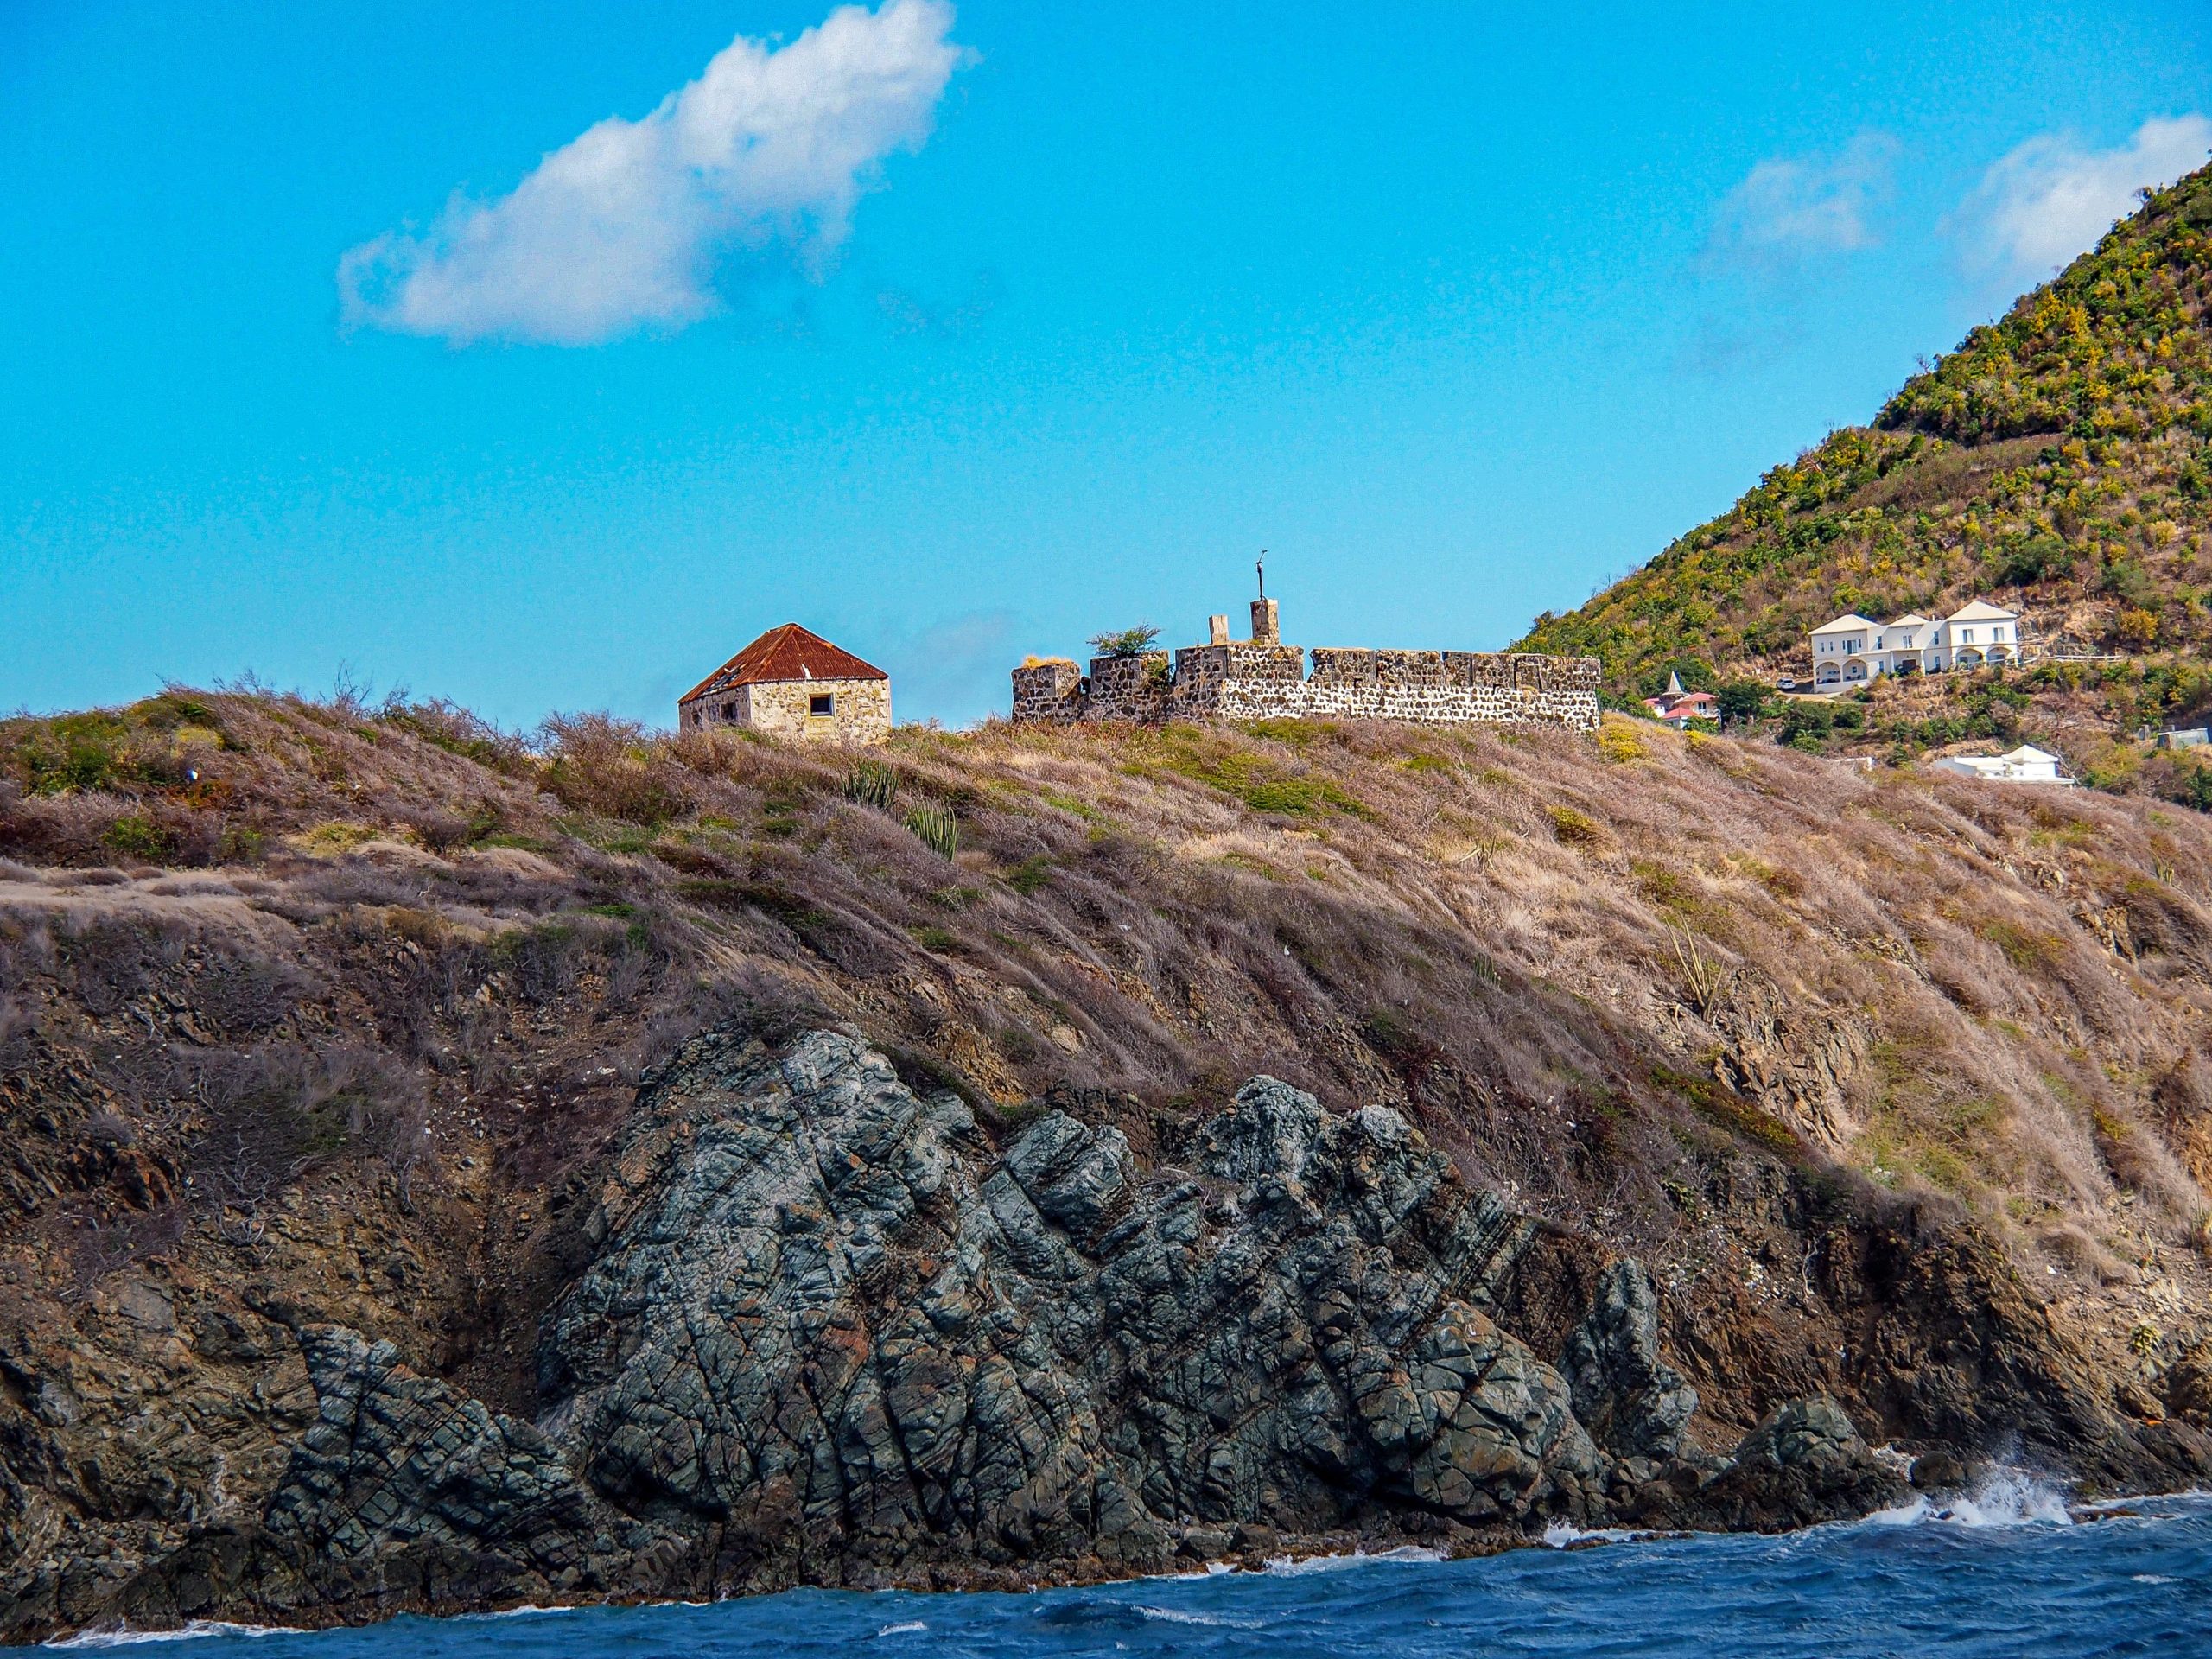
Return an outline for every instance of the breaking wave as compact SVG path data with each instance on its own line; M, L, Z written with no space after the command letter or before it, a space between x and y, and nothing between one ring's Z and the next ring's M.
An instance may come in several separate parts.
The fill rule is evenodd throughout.
M176 1628L155 1630L134 1630L126 1626L84 1631L42 1644L52 1649L105 1649L148 1643L225 1637L246 1639L306 1633L294 1626L260 1626L216 1620L192 1620Z
M1936 1524L1978 1529L2074 1525L2074 1516L2063 1487L2031 1471L2001 1468L1990 1471L1966 1494L1946 1498L1916 1497L1908 1503L1871 1516L1864 1524L1885 1526Z
M1630 1529L1618 1528L1583 1529L1564 1520L1554 1520L1540 1536L1540 1541L1549 1548L1564 1549L1577 1544L1597 1542L1611 1543L1631 1541L1640 1535Z
M1279 1557L1268 1559L1263 1570L1268 1575L1290 1577L1338 1571L1381 1564L1433 1564L1448 1559L1445 1552L1424 1546L1405 1545L1378 1552L1321 1554L1305 1557Z
M2212 1497L2145 1498L2069 1508L2058 1486L2030 1471L1997 1469L1955 1499L1920 1499L1887 1516L1777 1536L1643 1533L1553 1528L1542 1548L1459 1560L1419 1548L1274 1562L1264 1571L1225 1571L1017 1593L802 1591L694 1605L588 1606L561 1618L435 1619L405 1615L378 1625L303 1634L207 1622L166 1632L100 1630L59 1645L99 1649L199 1637L193 1659L594 1659L674 1653L712 1659L834 1659L880 1636L889 1653L931 1651L991 1659L1363 1659L1377 1653L1416 1659L1507 1652L1526 1659L1580 1659L1594 1651L1651 1659L1888 1659L1904 1652L2088 1659L2119 1653L2212 1655L2212 1598L2204 1595L2204 1561L2212 1556Z

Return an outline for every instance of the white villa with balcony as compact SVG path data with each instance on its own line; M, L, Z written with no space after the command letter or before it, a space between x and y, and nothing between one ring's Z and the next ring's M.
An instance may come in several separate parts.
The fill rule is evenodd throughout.
M1842 616L1811 632L1815 689L1840 688L1866 683L1882 676L1965 670L2017 664L2020 659L2019 614L1977 600L1939 621L1910 613L1883 624L1853 613Z

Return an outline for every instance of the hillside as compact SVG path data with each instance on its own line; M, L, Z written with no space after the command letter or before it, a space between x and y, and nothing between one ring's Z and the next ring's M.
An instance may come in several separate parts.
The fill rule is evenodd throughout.
M1847 428L1766 476L1727 513L1682 537L1649 563L1569 614L1541 616L1518 649L1599 655L1618 697L1649 694L1677 667L1689 683L1806 672L1808 629L1849 610L1884 620L1911 610L1937 617L1980 595L2024 612L2031 643L2112 655L2111 662L2046 663L2013 674L2000 707L1967 677L1908 696L1884 687L1849 747L1915 751L1967 736L2042 735L2121 783L2136 766L2111 746L2143 726L2202 718L2212 707L2212 168L2152 196L2091 251L1903 387L1867 428Z
M1236 728L904 730L870 763L726 734L669 740L583 718L521 743L451 709L176 692L118 711L0 725L0 1630L20 1638L114 1617L245 1616L293 1623L582 1595L700 1595L791 1581L1007 1583L1409 1535L1486 1548L1555 1515L1668 1524L1777 1526L1891 1501L1897 1478L1855 1435L1972 1461L2008 1446L2105 1489L2202 1483L2212 1426L2212 819L2139 801L1990 788L1612 720L1596 742L1568 734L1278 724ZM1427 1377L1388 1417L1375 1378ZM709 1310L746 1348L702 1349ZM1441 1296L1450 1328L1403 1323Z

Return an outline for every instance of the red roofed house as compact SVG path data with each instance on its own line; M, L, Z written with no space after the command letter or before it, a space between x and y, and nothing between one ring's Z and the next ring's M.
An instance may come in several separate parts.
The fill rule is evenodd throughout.
M1656 696L1644 700L1644 707L1657 719L1680 726L1693 719L1718 720L1717 697L1709 693L1684 691L1677 674L1671 672L1666 690Z
M889 676L796 624L788 623L764 633L679 701L679 728L686 733L742 724L777 736L867 744L887 738L892 724Z

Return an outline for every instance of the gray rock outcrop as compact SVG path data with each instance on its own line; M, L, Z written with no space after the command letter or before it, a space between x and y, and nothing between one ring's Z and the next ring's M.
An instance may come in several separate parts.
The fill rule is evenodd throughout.
M1706 1524L1732 1529L1771 1531L1862 1515L1906 1498L1910 1490L1899 1473L1878 1461L1840 1407L1833 1399L1818 1395L1779 1405L1742 1440L1731 1459L1697 1496L1700 1518Z
M1254 1522L1299 1532L1338 1528L1391 1506L1468 1525L1586 1514L1603 1490L1601 1465L1560 1377L1474 1305L1521 1224L1492 1199L1470 1194L1395 1114L1377 1107L1338 1117L1283 1084L1256 1078L1199 1136L1192 1170L1140 1173L1120 1133L1048 1113L994 1159L957 1097L915 1098L881 1058L842 1035L811 1033L779 1057L722 1040L648 1099L591 1224L602 1253L548 1322L539 1351L540 1392L594 1487L628 1508L709 1519L721 1529L728 1572L816 1571L823 1557L891 1563L942 1554L995 1562L1091 1554L1134 1566L1164 1562L1183 1524Z
M371 1563L398 1549L429 1550L481 1558L521 1586L572 1591L604 1586L603 1562L652 1547L652 1531L609 1510L569 1470L557 1447L531 1425L494 1412L442 1382L411 1373L390 1343L372 1343L344 1327L316 1325L298 1332L320 1408L264 1519L268 1534L303 1557L340 1567Z
M543 1319L536 1351L537 1421L498 1412L340 1325L294 1324L317 1408L257 1522L200 1528L107 1601L109 1612L147 1623L213 1614L298 1622L528 1600L715 1594L795 1584L969 1583L1098 1576L1357 1538L1509 1542L1556 1519L1774 1526L1872 1507L1895 1485L1833 1402L1797 1402L1772 1414L1728 1460L1700 1452L1688 1434L1697 1396L1660 1354L1657 1295L1643 1267L1624 1258L1605 1268L1554 1369L1488 1313L1534 1230L1493 1194L1476 1192L1392 1109L1327 1112L1310 1096L1263 1076L1185 1136L1176 1162L1141 1166L1119 1129L1047 1109L995 1147L955 1094L916 1095L883 1057L844 1033L812 1031L777 1049L728 1032L697 1038L642 1089L579 1228L586 1262Z
M1599 1443L1620 1460L1617 1476L1627 1485L1641 1484L1691 1449L1687 1429L1698 1404L1696 1391L1660 1357L1657 1296L1647 1271L1633 1259L1622 1257L1600 1274L1590 1312L1567 1338L1559 1367L1569 1380L1574 1409Z

